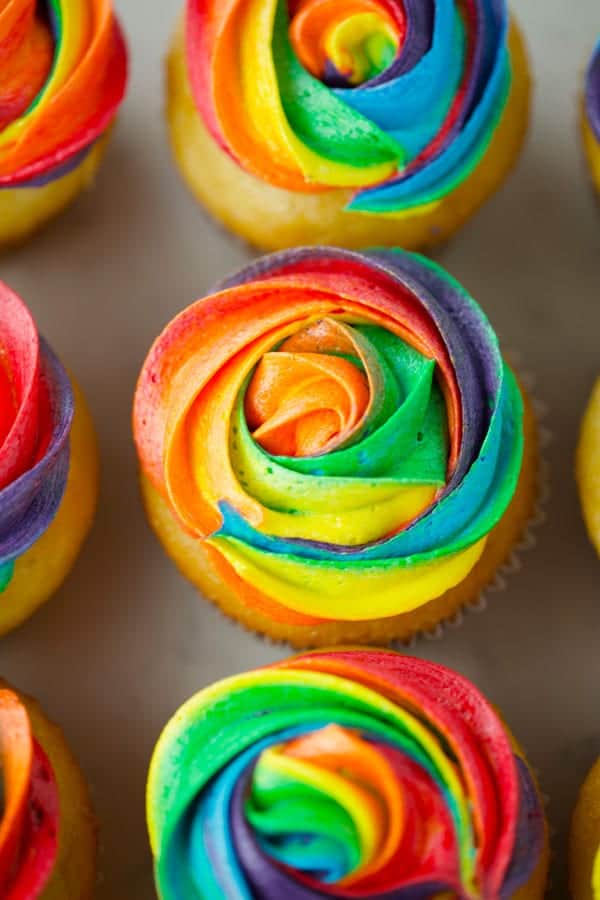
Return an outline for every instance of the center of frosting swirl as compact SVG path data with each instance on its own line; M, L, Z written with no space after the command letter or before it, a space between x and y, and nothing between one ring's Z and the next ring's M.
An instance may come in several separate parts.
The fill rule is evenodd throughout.
M246 805L246 818L257 835L261 847L274 861L314 881L348 887L387 865L402 842L405 820L405 803L403 789L391 760L391 750L366 740L360 734L336 725L330 725L281 745L271 747L262 753L253 773L251 790Z
M291 10L290 39L298 58L311 74L332 87L350 87L360 85L385 72L397 57L403 43L405 26L403 10L396 10L392 16L390 8L375 0L347 0L341 4L338 0L309 0L296 4L297 11Z

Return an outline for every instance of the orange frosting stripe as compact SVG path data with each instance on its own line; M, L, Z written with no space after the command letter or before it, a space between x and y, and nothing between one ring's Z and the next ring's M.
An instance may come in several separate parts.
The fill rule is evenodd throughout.
M2 90L0 100L0 129L20 116L29 106L42 88L52 68L53 56L53 43L49 30L43 23L33 16L33 5L27 0L11 0L0 12L0 66L2 70ZM27 80L23 81L23 71L28 73Z
M244 3L240 0L223 0L218 5L204 0L197 0L194 11L194 23L201 22L201 27L188 28L188 51L194 59L205 61L209 68L203 78L212 90L212 94L204 100L203 112L213 135L223 148L233 155L242 166L257 176L279 187L305 193L317 193L327 190L326 186L308 183L300 171L284 167L281 160L275 160L268 154L258 136L254 134L252 124L246 113L243 92L231 89L232 82L241 83L239 47L240 20L244 12ZM208 53L203 49L211 47Z
M4 809L3 814L0 818L0 892L5 889L13 873L14 861L19 852L21 835L25 819L33 766L33 743L29 720L25 709L16 696L10 691L0 690L0 759L2 763L2 777L5 788Z
M347 0L342 4L337 0L302 0L298 4L291 20L290 36L299 59L306 68L317 78L322 77L329 56L322 40L328 28L332 28L354 15L365 13L373 13L389 26L390 30L396 34L399 46L403 43L405 32L405 17L401 16L401 26L377 0Z
M328 452L349 437L363 417L369 403L369 392L366 378L354 364L344 359L307 353L296 354L280 352L263 355L247 391L246 414L255 440L270 453L288 456L309 456Z
M0 6L0 188L26 185L36 187L50 182L78 165L79 159L109 127L124 96L127 78L127 51L121 30L113 12L112 0L55 0L38 3L34 0L10 0Z

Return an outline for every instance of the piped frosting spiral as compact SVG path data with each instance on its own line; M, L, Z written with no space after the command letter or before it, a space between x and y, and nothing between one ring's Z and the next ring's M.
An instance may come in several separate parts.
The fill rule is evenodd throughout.
M348 210L400 216L436 203L468 179L487 151L507 104L513 82L508 44L509 16L505 0L250 0L188 0L186 27L187 65L195 103L213 137L246 171L275 186L298 192L314 192L337 188L355 189Z
M76 167L111 124L124 95L127 77L127 54L122 33L113 12L111 0L0 0L0 188L35 187L56 180Z
M142 370L135 399L134 427L142 469L184 530L202 542L219 574L245 602L280 621L306 624L324 620L360 621L399 614L419 607L463 580L482 554L488 536L509 506L518 482L523 455L522 400L516 381L501 355L496 336L480 308L445 271L423 258L400 251L375 251L359 254L324 247L276 254L250 266L180 314L156 341Z
M466 900L507 900L528 881L539 862L544 839L543 815L530 772L495 712L469 681L438 665L385 651L336 651L311 654L228 679L202 691L182 707L164 731L154 754L148 785L148 818L160 900L203 898L207 900L313 900L330 897L388 900L428 900L448 893Z

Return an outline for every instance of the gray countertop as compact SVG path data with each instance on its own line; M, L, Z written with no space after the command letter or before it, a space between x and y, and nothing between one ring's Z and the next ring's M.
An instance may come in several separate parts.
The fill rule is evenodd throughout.
M122 0L118 3L134 53L131 90L97 187L31 245L0 260L0 276L25 297L42 330L85 388L99 429L103 466L102 494L96 526L83 555L61 593L19 631L1 642L0 673L38 698L66 732L92 784L103 835L99 900L151 900L153 890L144 819L144 783L149 756L161 727L178 705L198 688L231 673L271 661L285 654L222 619L175 571L151 536L138 499L136 464L130 433L130 404L136 376L149 345L165 322L251 254L204 218L186 192L170 162L163 122L162 61L179 4L147 0ZM485 307L509 350L515 351L536 381L536 395L548 408L546 420L555 437L547 452L553 492L535 549L522 556L523 570L510 577L505 592L491 596L486 614L472 615L438 642L420 642L414 653L448 664L471 678L502 710L539 772L554 832L552 899L566 900L566 845L569 817L580 783L600 749L600 565L585 537L573 477L573 455L581 415L600 362L600 220L583 165L577 129L581 78L600 26L598 0L520 0L518 13L531 47L537 88L532 133L516 175L439 257Z

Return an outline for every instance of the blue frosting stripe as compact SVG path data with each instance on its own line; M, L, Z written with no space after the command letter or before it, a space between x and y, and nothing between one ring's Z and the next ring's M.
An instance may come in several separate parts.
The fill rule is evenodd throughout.
M475 44L479 57L474 77L468 88L471 100L465 104L463 120L456 123L444 141L440 150L434 158L378 186L359 191L351 201L348 208L356 211L389 212L426 204L438 200L466 179L485 153L504 110L512 82L510 56L507 48L508 12L505 3L498 0L488 0L479 4L484 23L480 30L480 40Z

